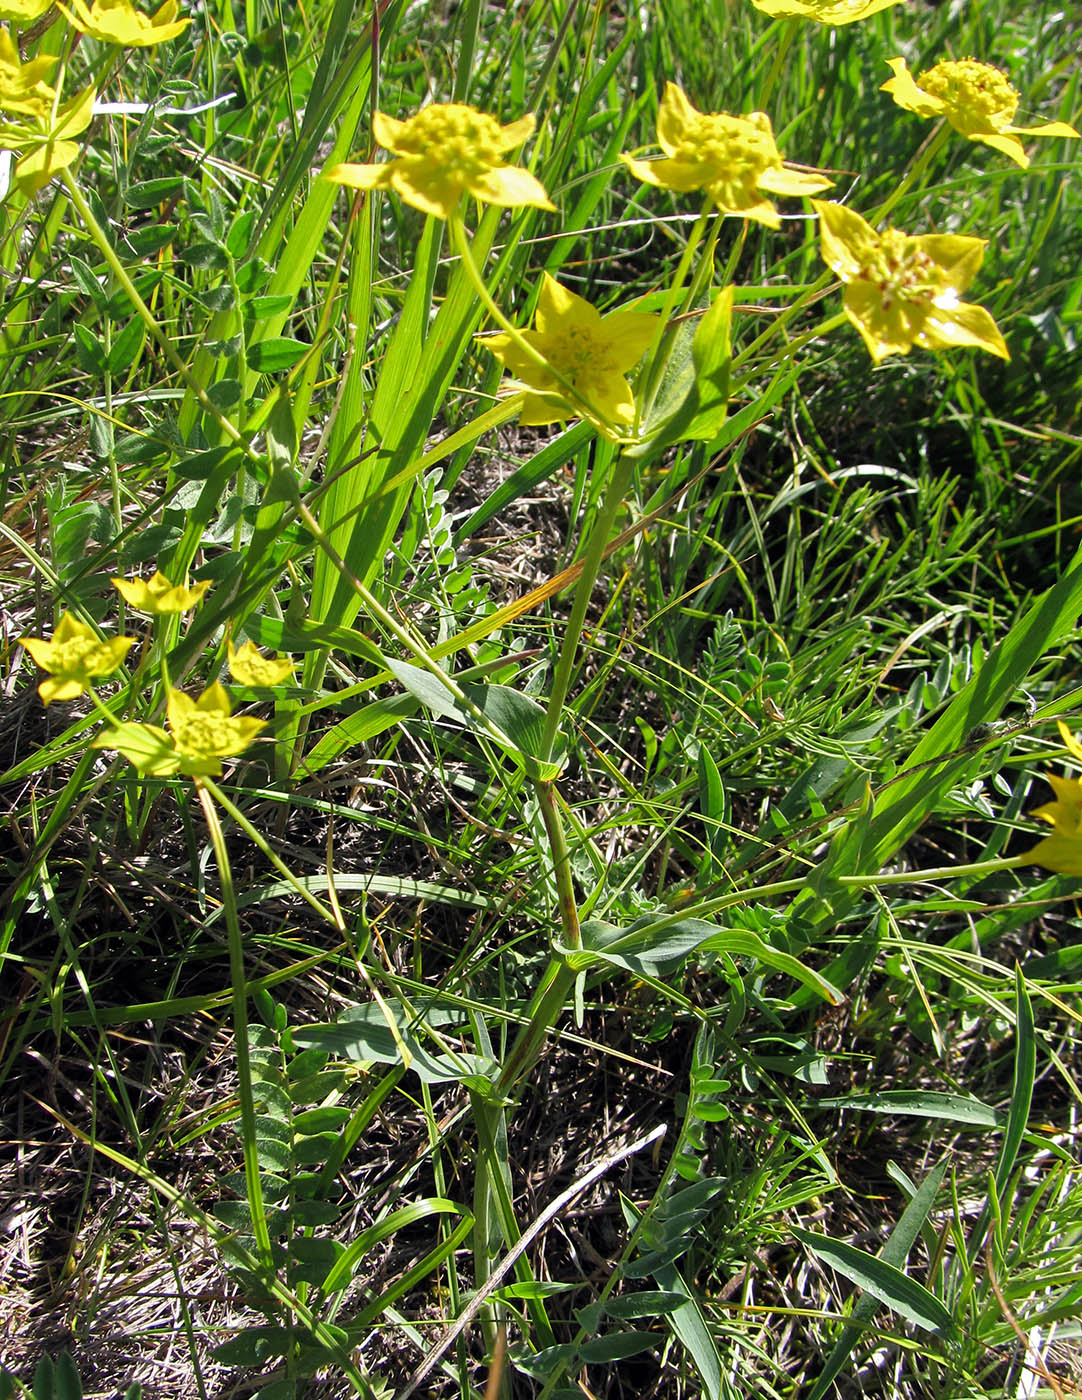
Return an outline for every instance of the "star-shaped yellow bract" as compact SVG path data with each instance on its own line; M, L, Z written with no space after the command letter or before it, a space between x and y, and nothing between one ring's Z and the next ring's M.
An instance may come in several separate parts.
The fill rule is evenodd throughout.
M824 25L839 26L862 20L900 2L900 0L751 0L758 10L775 17L798 17L810 19Z
M622 154L621 159L638 178L650 184L684 193L702 189L721 211L756 220L772 228L780 228L779 214L768 195L806 196L821 192L833 183L822 174L798 172L785 167L774 140L770 118L760 111L745 117L697 111L677 83L668 82L659 107L656 137L667 158L647 162Z
M17 47L6 29L0 27L0 110L44 118L51 110L56 95L54 90L46 81L58 61L56 57L50 56L22 62Z
M907 354L914 345L933 350L970 346L983 349L1005 359L1011 358L992 315L982 307L961 302L958 295L973 281L982 261L986 240L958 235L911 236L892 228L878 234L859 214L835 203L812 201L820 220L822 257L844 284L843 307L847 317L860 333L876 363L890 355Z
M292 677L295 664L287 658L273 658L263 656L252 642L248 641L237 650L230 640L227 644L228 666L232 678L240 684L251 687L270 687L284 683Z
M89 8L84 0L71 0L72 10L60 3L58 7L73 26L83 34L103 42L125 47L148 47L176 37L184 31L191 21L176 19L178 8L177 0L166 0L152 16L138 10L127 0L93 0Z
M110 580L128 604L138 611L152 615L166 615L186 612L197 605L210 587L210 581L202 581L190 587L175 585L159 570L149 580L114 578Z
M0 20L11 21L21 26L28 25L38 18L48 10L54 0L0 0Z
M84 132L92 120L96 91L89 87L59 107L54 118L51 110L24 121L4 123L2 145L21 154L14 171L13 183L26 194L35 194L79 156L80 145L71 138Z
M214 683L197 700L171 687L167 697L167 730L154 725L135 723L120 724L104 731L92 740L92 747L117 750L130 760L143 776L169 776L179 773L191 776L216 776L222 773L221 759L242 753L265 725L260 720L232 716L229 697L220 683Z
M1082 875L1082 783L1073 778L1061 778L1048 773L1047 778L1057 799L1034 810L1031 815L1048 822L1054 831L1026 853L1027 858L1047 869L1059 873L1077 876ZM1082 762L1082 746L1064 723L1060 720L1058 727L1065 744L1072 756Z
M502 207L533 207L555 210L539 180L524 168L506 164L502 156L520 146L534 132L535 118L528 114L507 126L466 104L432 104L403 122L377 112L373 119L374 139L396 157L391 162L376 164L337 164L323 173L327 179L358 190L391 189L415 209L448 220L465 194Z
M64 613L56 626L51 642L29 636L21 638L22 644L41 668L49 673L49 677L38 686L39 692L44 705L54 700L72 700L83 694L93 679L111 674L123 661L135 638L120 637L103 640L87 625Z
M970 139L996 148L1025 169L1030 161L1018 137L1022 135L1077 138L1079 133L1065 123L1057 121L1030 127L1018 127L1012 123L1021 97L1001 69L972 59L942 61L914 78L902 57L887 61L895 75L881 86L899 106L920 116L944 118L956 130Z
M651 315L617 311L603 317L596 308L545 273L539 292L533 331L520 332L522 337L589 404L601 430L630 425L634 418L634 399L626 375L637 364L653 340L659 318ZM525 425L543 425L583 416L583 405L568 396L556 377L536 363L508 333L483 336L483 343L515 377L510 388L524 393L520 422Z

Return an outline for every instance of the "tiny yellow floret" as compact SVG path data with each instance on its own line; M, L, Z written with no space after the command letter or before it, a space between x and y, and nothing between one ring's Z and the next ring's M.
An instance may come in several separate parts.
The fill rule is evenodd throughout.
M679 192L704 191L720 211L755 220L775 229L780 227L780 217L769 195L809 196L829 188L833 182L819 172L802 172L786 167L776 145L769 116L760 111L744 117L721 113L700 113L677 84L668 82L660 104L657 125L657 139L666 157L645 161L623 154L620 160L645 183Z
M502 156L522 145L535 129L535 118L529 114L504 127L491 116L461 103L432 104L403 122L377 111L372 122L376 141L396 158L386 163L338 164L323 172L326 179L358 190L391 189L410 205L437 218L450 219L465 194L501 207L532 207L555 210L542 185L527 169L507 164Z
M921 116L943 118L958 132L970 139L991 146L1005 154L1023 168L1029 167L1029 159L1018 137L1022 135L1077 138L1079 133L1065 123L1056 121L1029 127L1014 126L1013 122L1021 97L1002 70L973 59L943 61L914 78L903 57L887 61L894 76L881 86L902 108Z
M20 641L40 668L49 673L49 677L38 686L39 694L45 706L54 700L71 700L79 697L87 690L93 679L111 674L123 661L135 638L120 637L103 640L87 625L64 613L56 626L51 642L32 637L22 637Z
M900 0L751 0L758 10L775 17L795 17L806 18L825 25L840 26L862 20L900 2Z
M619 435L612 430L631 425L634 418L634 400L627 376L651 345L659 318L653 315L617 311L603 317L596 308L545 273L539 290L534 330L521 332L522 338L557 374L534 361L506 332L482 336L482 342L516 378L507 382L508 392L524 394L520 422L525 425L544 425L584 416L584 405L568 394L555 375L560 375L592 410L594 424L608 437Z
M210 587L210 581L203 581L188 587L173 584L161 571L156 571L150 580L114 578L110 580L129 605L138 611L156 616L183 613L196 606L202 599Z
M292 677L295 664L287 658L264 657L250 640L236 650L231 640L227 644L228 664L231 677L240 684L251 687L270 687L282 684Z
M187 19L177 20L178 0L166 0L152 16L138 10L127 0L93 0L89 8L84 0L71 0L71 10L58 1L58 7L73 26L82 33L99 41L125 47L149 47L178 36L187 28L191 21Z
M891 227L879 234L858 213L836 203L812 201L819 218L823 259L844 284L843 310L863 338L876 363L893 354L907 355L914 345L933 351L966 346L984 349L1004 359L1011 358L993 317L986 309L960 301L959 296L974 278L980 266L986 242L978 238L955 235L910 236Z

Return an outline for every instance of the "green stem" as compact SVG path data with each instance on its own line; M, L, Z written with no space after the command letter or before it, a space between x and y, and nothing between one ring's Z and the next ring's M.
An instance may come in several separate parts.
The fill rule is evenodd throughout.
M616 461L599 511L589 535L581 575L577 583L571 612L559 650L541 743L541 759L551 761L574 666L578 644L594 585L604 558L605 550L616 516L631 480L634 463L621 455Z
M836 313L812 329L787 342L777 356L779 369L784 368L785 364L790 362L794 356L808 344L823 338L849 321L845 311ZM745 380L734 380L731 391L732 397L737 397L750 381L751 375ZM765 360L756 368L756 372L769 369L770 361Z
M197 399L204 412L214 419L230 441L241 447L253 461L261 461L236 428L211 401L184 363L171 340L162 329L142 298L113 248L108 236L97 221L89 204L69 170L65 168L60 174L71 201L118 283L122 288L170 365Z
M950 129L944 120L926 141L924 147L918 153L910 169L893 192L883 204L868 217L868 222L874 227L882 222L904 196L937 156L949 138Z
M260 1262L269 1269L273 1267L272 1250L264 1207L256 1138L256 1122L249 1053L246 982L243 947L229 860L222 830L209 786L197 776L193 781L207 823L222 886L222 899L226 915L232 989L232 1003L246 1188L254 1238Z
M551 781L536 782L534 788L549 843L557 892L558 910L565 947L579 951L582 945L578 911L571 873L570 854L556 792Z

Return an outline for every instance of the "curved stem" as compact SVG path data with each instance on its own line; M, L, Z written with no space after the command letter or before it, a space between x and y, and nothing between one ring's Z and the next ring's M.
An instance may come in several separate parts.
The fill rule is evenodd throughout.
M69 170L65 168L60 174L71 201L114 276L171 366L196 398L203 411L215 421L229 440L241 448L252 461L262 461L234 425L209 398L184 363L171 340L165 333L144 301L117 255L107 235L97 221L89 204Z
M670 324L693 258L703 237L712 205L711 199L707 196L686 243L664 300L655 332L646 356L646 367L641 378L642 388L636 399L636 413L634 432L638 436L642 420L649 418L649 413L659 388L666 360L666 352L674 330Z
M918 179L926 170L941 150L949 137L949 128L945 121L941 121L918 153L910 169L886 201L868 217L868 222L874 227L882 222Z

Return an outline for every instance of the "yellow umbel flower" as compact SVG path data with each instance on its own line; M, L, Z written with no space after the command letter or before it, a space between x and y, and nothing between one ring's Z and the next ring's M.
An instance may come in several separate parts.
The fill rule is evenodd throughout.
M0 110L44 118L51 110L56 94L46 80L58 61L56 57L50 56L22 62L17 47L6 29L0 29Z
M634 418L634 399L626 376L650 347L659 318L635 312L615 312L603 317L596 308L545 273L538 297L534 330L521 332L521 336L590 406L602 431L615 425L629 426ZM556 377L532 359L508 333L482 336L485 345L516 378L509 382L510 391L524 393L520 422L525 425L545 425L584 415L583 405L568 396Z
M843 307L846 316L860 333L876 363L890 355L907 354L914 345L933 350L969 346L984 349L1006 360L1011 356L991 314L981 307L958 300L978 272L986 244L985 240L957 235L911 236L892 228L878 234L859 214L835 203L812 201L819 216L822 257L844 284Z
M177 20L178 0L166 0L152 17L138 10L127 0L93 0L89 8L84 0L71 0L71 11L63 4L57 5L72 25L83 34L103 42L125 47L149 47L178 36L189 26L190 20Z
M903 108L924 117L942 117L962 135L998 149L1024 168L1029 166L1029 158L1017 137L1022 135L1077 138L1079 133L1065 123L1057 121L1030 127L1019 127L1012 124L1021 96L1000 69L973 59L943 61L914 78L902 57L887 61L895 76L881 86Z
M251 687L270 687L284 683L292 677L295 664L287 658L272 658L263 656L252 642L248 641L237 650L230 640L227 644L228 666L232 678L240 684Z
M403 122L377 112L372 120L375 140L397 158L382 164L337 164L323 173L327 179L358 190L391 189L407 203L425 213L448 220L465 194L502 207L533 207L555 210L540 182L526 169L506 164L501 157L522 145L535 129L535 118L529 114L504 127L496 119L462 103L432 104Z
M166 615L186 612L197 605L210 587L210 581L202 581L190 587L175 585L159 570L149 580L113 578L111 582L128 604L138 611L152 615Z
M769 15L807 18L824 25L839 26L862 20L900 2L900 0L751 0L756 8Z
M14 172L13 183L25 193L33 195L76 159L80 152L80 145L71 138L82 133L90 125L97 93L90 87L59 107L54 118L50 110L27 121L4 123L2 145L21 154Z
M1041 841L1025 855L1027 859L1053 872L1078 876L1082 875L1082 783L1073 778L1061 778L1047 773L1046 778L1056 795L1056 800L1034 810L1031 815L1047 822L1053 829L1052 834ZM1082 746L1064 723L1059 720L1058 727L1062 738L1070 754L1082 763Z
M40 667L49 673L49 677L38 686L39 694L45 706L54 700L72 700L84 694L92 679L109 675L121 664L135 639L128 636L102 640L89 626L64 613L56 626L51 642L29 636L21 638L21 643Z
M658 110L657 139L667 158L647 162L621 154L621 159L635 175L646 183L684 193L702 189L721 211L756 220L772 228L780 228L780 218L768 195L808 196L823 191L834 182L819 173L799 172L785 167L774 140L770 118L760 111L743 118L723 113L705 114L696 110L678 84L668 82Z
M117 750L130 760L143 776L169 776L180 773L190 776L219 776L222 771L221 759L242 753L265 725L262 721L244 717L232 717L228 694L220 684L214 683L196 700L170 687L167 699L167 731L153 724L122 723L104 731L92 740L92 747Z
M21 26L25 26L31 23L45 13L54 0L0 0L0 20L11 21Z

